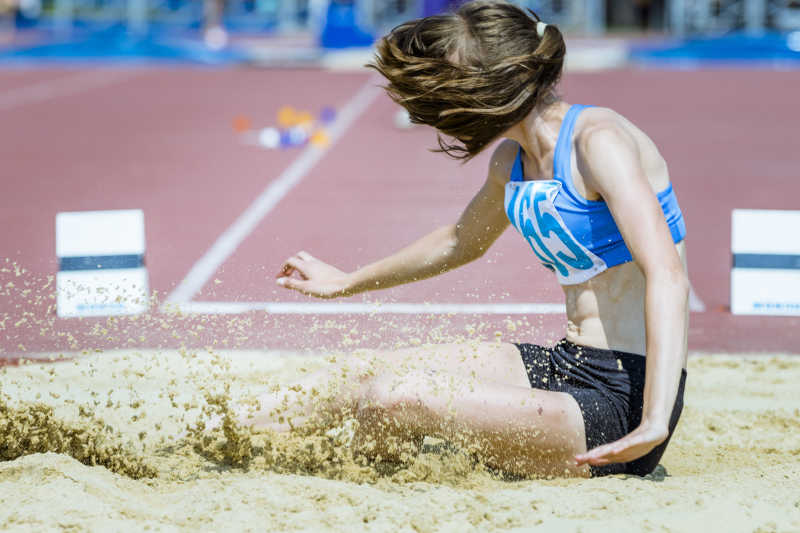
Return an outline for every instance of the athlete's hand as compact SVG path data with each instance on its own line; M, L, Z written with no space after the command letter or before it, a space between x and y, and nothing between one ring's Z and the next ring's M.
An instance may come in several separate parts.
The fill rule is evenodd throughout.
M333 298L348 295L348 279L347 274L340 270L315 258L305 251L301 251L286 260L276 277L276 284L312 296L320 298ZM299 277L291 277L296 273Z
M622 463L632 461L645 455L665 440L668 435L668 427L664 424L659 424L643 422L632 432L618 440L592 449L583 454L579 454L574 458L579 466L585 464L600 466L615 463Z

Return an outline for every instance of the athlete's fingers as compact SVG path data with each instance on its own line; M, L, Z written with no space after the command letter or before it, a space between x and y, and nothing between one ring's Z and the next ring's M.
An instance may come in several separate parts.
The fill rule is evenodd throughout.
M294 269L295 268L285 262L281 267L276 275L276 278L284 277L289 276L293 273Z
M578 465L585 464L599 465L608 463L610 458L627 448L620 440L615 442L600 446L586 452L586 453L577 455L576 458Z
M290 289L297 290L301 292L306 292L307 286L307 281L302 280L294 278L286 277L281 277L276 280L277 284Z
M308 279L306 268L306 264L304 260L296 256L293 256L286 260L285 264L293 269L293 273L295 270L299 275L305 279Z
M662 440L654 439L650 439L644 435L633 433L614 442L597 447L585 453L575 456L575 460L578 465L587 464L598 466L614 463L627 462L643 456L655 447Z
M283 262L278 274L277 277L281 277L283 275L289 275L295 269L298 262L301 260L295 255L288 258Z

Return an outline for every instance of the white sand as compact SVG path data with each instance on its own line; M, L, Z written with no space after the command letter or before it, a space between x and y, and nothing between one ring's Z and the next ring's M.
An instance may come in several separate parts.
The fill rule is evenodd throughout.
M111 450L124 456L121 465L139 460L158 476L136 480L99 466L86 466L67 454L37 453L0 463L0 529L6 531L89 530L140 531L145 529L169 531L225 530L336 531L487 531L492 530L593 531L800 531L800 357L692 356L690 363L685 412L660 469L647 479L620 476L583 480L545 480L503 481L431 451L392 476L342 470L339 481L311 475L275 473L257 456L246 469L227 466L200 455L190 446L171 446L172 437L197 418L205 390L223 392L227 383L235 399L263 389L268 382L282 381L323 364L321 358L270 352L233 352L215 356L171 352L99 353L73 362L6 368L0 376L2 391L19 410L0 416L0 431L5 428L0 453L12 444L9 417L31 410L30 404L37 401L55 408L51 419L67 427L92 425L77 414L79 405L89 405L94 417L119 430L121 435L107 434L105 442L118 448L98 447L98 457ZM291 460L282 469L291 470Z

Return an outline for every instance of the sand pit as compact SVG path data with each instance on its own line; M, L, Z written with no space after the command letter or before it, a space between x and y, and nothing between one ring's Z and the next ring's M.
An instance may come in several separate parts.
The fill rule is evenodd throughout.
M1 370L0 441L0 527L3 531L82 530L157 530L452 531L531 530L556 531L800 531L800 364L800 357L694 355L691 359L684 415L660 468L648 478L609 477L593 479L503 480L444 446L425 446L422 454L391 468L350 461L336 452L336 437L315 436L283 443L262 435L233 434L233 442L220 434L204 445L196 437L174 438L196 423L209 398L245 399L273 383L295 377L325 364L320 356L270 352L102 352L69 362L24 365Z

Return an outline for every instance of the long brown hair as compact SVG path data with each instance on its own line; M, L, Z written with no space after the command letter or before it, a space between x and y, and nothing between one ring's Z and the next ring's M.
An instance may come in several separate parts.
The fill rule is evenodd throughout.
M449 142L439 135L439 150L456 159L469 160L516 123L520 122L550 91L560 78L566 49L562 34L555 26L548 24L540 38L537 28L538 16L533 12L500 0L476 0L465 4L455 12L413 20L399 25L379 41L374 62L366 65L378 71L389 81L385 88L392 99L408 111L412 122L430 125L455 141Z

